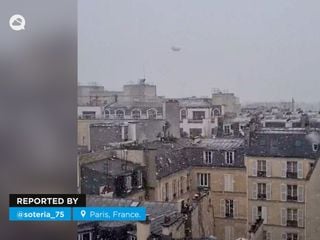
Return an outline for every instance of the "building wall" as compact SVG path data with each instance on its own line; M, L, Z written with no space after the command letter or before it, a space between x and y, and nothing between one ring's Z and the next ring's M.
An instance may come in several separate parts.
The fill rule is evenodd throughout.
M169 122L170 126L168 130L169 134L176 138L180 138L180 110L178 101L174 100L168 101L166 101L163 105L164 116L165 120Z
M251 157L246 156L245 161L247 169L248 179L248 224L252 225L255 220L256 211L255 207L260 206L265 208L264 218L263 229L269 233L273 239L282 239L282 234L289 232L298 233L300 240L307 239L309 238L305 238L305 223L306 193L307 176L311 168L309 163L314 163L314 160L309 159L291 158ZM282 190L281 189L282 185L286 186L288 184L296 185L303 188L303 200L294 202L281 199ZM288 227L282 223L282 209L287 209L290 208L294 208L301 213L301 225L297 227ZM302 171L302 177L295 179L284 177L282 175L283 162L292 161L300 162L303 167ZM265 183L270 186L270 188L268 200L260 200L255 197L255 189L254 184L258 183ZM254 176L256 160L267 160L267 177L260 177Z
M89 120L78 120L77 123L77 129L78 127L77 134L77 144L81 146L87 146L89 149L90 145L90 131L89 126L92 122L96 122L95 121Z
M189 185L188 181L189 179L189 170L183 170L178 172L177 172L166 177L164 177L158 180L157 183L155 191L156 196L155 194L156 201L166 201L166 197L168 197L167 201L174 201L183 198L189 197L190 196L185 194L188 192L187 188ZM176 194L175 196L174 198L174 193ZM181 190L182 188L182 192L181 194ZM165 187L168 186L167 188Z
M318 240L320 235L320 207L319 209L320 203L320 169L320 164L318 163L317 163L309 181L308 182L306 186L306 239L311 240Z
M246 193L247 187L246 182L246 172L245 168L231 168L226 167L208 168L202 168L196 167L191 170L192 191L197 191L198 186L197 181L197 173L205 173L210 174L210 197L213 208L215 229L214 234L218 239L229 239L231 240L247 236L247 197ZM221 204L227 199L234 200L235 214L233 218L229 218L225 217ZM225 175L229 175L233 177L233 191L225 191ZM205 221L210 220L206 218L211 216L206 216Z

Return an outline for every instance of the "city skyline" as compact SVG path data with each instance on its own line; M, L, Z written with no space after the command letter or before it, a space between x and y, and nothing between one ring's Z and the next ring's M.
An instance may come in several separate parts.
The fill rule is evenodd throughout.
M274 1L255 3L247 1L230 4L220 1L216 2L206 1L199 3L184 1L164 1L160 3L136 2L97 1L93 2L79 1L79 83L97 82L110 90L120 90L122 85L146 77L147 81L157 85L158 95L169 97L210 96L212 88L226 89L236 94L242 102L287 101L293 97L297 102L319 102L318 91L320 84L318 77L317 64L320 60L319 43L320 33L312 23L318 22L320 18L315 11L319 5L315 0L305 4L298 1L284 1L279 4Z

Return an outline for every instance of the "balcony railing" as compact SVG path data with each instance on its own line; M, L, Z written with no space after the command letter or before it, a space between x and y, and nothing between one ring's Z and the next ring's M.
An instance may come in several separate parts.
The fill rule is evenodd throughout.
M297 196L295 196L287 195L287 201L297 201Z
M266 177L266 171L258 171L257 174L258 177Z
M290 227L297 227L298 225L298 224L297 220L287 220L287 226Z
M266 198L266 194L264 193L258 193L257 198L260 200L265 200Z
M297 177L297 172L288 172L287 170L287 178L292 178L296 179Z
M201 119L197 120L193 119L188 119L188 123L203 123L203 120Z

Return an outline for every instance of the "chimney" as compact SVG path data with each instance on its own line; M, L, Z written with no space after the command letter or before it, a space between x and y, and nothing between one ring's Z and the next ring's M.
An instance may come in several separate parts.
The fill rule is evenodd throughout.
M150 217L147 213L146 218L146 220L142 222L137 222L136 227L137 225L137 239L142 240L147 240L148 238L151 234L151 227L150 229L151 224Z

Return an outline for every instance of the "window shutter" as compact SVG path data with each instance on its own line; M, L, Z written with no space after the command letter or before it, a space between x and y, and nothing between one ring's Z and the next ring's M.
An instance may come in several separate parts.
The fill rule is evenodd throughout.
M256 221L258 213L257 208L258 207L254 206L252 208L252 223L253 225Z
M271 177L272 173L271 168L271 162L267 160L266 163L266 175L267 177Z
M281 240L287 240L287 234L286 233L282 233L281 235L281 237L282 235Z
M225 151L225 164L227 164L227 153L229 152Z
M262 207L262 218L264 219L263 223L266 224L267 224L267 217L268 219L267 214L267 207Z
M298 202L304 202L304 186L302 185L298 185Z
M220 199L220 213L221 217L225 217L225 200L224 199Z
M197 186L200 186L201 181L199 180L201 180L200 177L200 173L197 173Z
M287 162L286 161L282 161L281 164L281 176L284 178L286 178L287 166Z
M162 186L162 199L164 202L166 197L165 190L165 186Z
M281 197L281 201L286 201L287 199L287 185L285 184L281 184L280 191Z
M203 162L206 163L206 153L207 152L203 151Z
M257 199L257 189L258 191L257 187L257 183L253 183L252 188L252 199Z
M228 176L230 175L225 174L224 177L224 191L228 191L228 183L229 177Z
M211 183L210 185L211 181L211 177L210 173L206 176L208 176L208 184L207 185L210 189L210 187Z
M272 187L271 183L267 183L266 186L266 198L267 200L271 200L272 197L271 196Z
M281 224L282 226L286 226L287 224L287 209L285 208L281 208Z
M297 171L298 175L297 173L299 179L302 179L303 177L303 162L299 161L297 164L297 169L298 167Z
M237 218L238 216L238 200L234 200L233 202L234 206L234 217Z
M267 234L267 240L272 240L272 236L271 232L268 231Z
M303 210L302 209L298 209L298 225L299 227L303 227L304 225Z
M232 240L231 237L231 226L225 226L225 240Z
M253 163L252 168L252 176L257 176L257 161L256 159Z
M230 191L233 192L234 190L234 179L233 175L228 175L230 176L229 180L230 179L229 183L230 181Z

